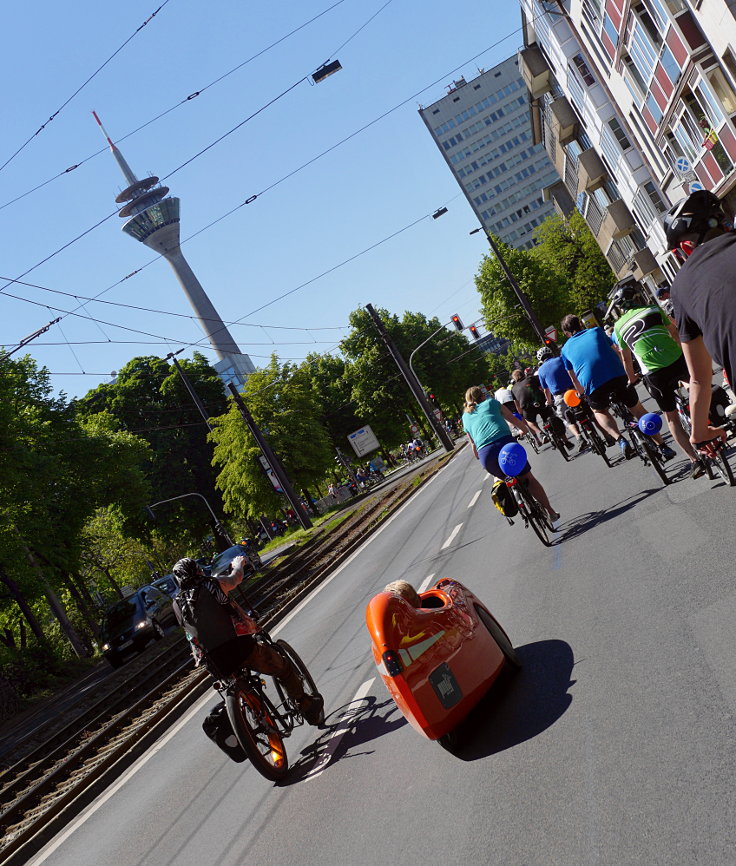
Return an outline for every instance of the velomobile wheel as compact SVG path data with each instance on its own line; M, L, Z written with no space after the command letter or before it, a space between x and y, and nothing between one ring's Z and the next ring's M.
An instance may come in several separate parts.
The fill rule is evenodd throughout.
M453 729L436 740L444 749L453 754L456 754L461 745L461 741L456 729Z
M483 608L475 604L475 610L479 618L501 650L510 667L517 670L521 668L521 662L507 635L493 617Z

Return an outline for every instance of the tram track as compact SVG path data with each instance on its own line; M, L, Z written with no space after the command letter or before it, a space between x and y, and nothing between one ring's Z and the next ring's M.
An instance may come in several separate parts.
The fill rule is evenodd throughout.
M0 864L19 865L115 779L157 737L209 688L209 675L201 668L194 670L186 642L172 635L166 640L171 643L152 657L147 654L137 657L137 671L117 682L107 694L78 710L66 725L39 726L27 740L18 744L0 772ZM332 533L324 532L281 564L248 581L245 592L260 613L263 626L274 626L316 585L344 561L373 532L380 527L382 520L404 503L446 461L436 461L375 498L367 497L365 506L350 516Z

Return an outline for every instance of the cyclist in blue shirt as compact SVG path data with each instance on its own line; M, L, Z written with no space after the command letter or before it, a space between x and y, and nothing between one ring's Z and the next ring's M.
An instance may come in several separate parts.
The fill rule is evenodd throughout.
M585 328L578 316L570 314L561 321L562 328L568 339L561 351L563 363L580 394L585 394L599 426L611 437L617 441L627 460L636 454L630 443L622 436L614 419L609 411L610 399L613 395L622 402L637 419L646 412L640 401L635 388L629 384L625 369L610 339L601 327ZM675 456L675 452L663 443L660 435L654 437L665 460Z
M471 445L474 454L486 471L500 480L505 479L506 473L499 467L498 456L503 446L514 441L509 428L509 422L526 434L529 429L526 421L517 418L494 398L486 399L480 387L474 386L466 390L464 412L462 418L463 426ZM560 515L552 507L542 485L531 472L530 464L527 459L526 467L518 476L527 479L528 489L547 511L553 521L559 520Z
M552 349L548 346L544 346L537 351L537 358L540 364L537 372L537 376L545 394L547 404L552 407L559 418L566 422L578 442L578 451L581 452L588 447L587 442L581 438L579 429L577 425L568 413L570 411L564 402L564 393L574 387L561 357L554 355ZM568 446L572 448L572 443Z

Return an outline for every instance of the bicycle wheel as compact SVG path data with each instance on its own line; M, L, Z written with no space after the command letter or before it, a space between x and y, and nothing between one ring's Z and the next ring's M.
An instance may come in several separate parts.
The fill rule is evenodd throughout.
M296 670L302 683L305 694L313 697L322 698L311 675L303 661L293 648L285 640L277 640L276 645L279 650L292 664ZM321 716L318 723L319 726L323 725L325 717L323 708L321 712ZM277 687L284 701L286 696L283 694L278 681L276 681Z
M524 514L527 524L531 526L533 530L541 542L546 546L551 546L551 542L548 535L548 524L546 518L542 516L543 508L526 488L522 488L521 495L524 501Z
M509 666L518 671L521 667L521 661L508 636L500 625L490 613L483 608L476 604L474 607L478 617L502 652Z
M611 468L611 464L606 452L606 446L601 436L592 424L585 426L584 434L589 442L593 451L603 459L607 467Z
M227 694L225 699L227 713L237 739L256 770L268 780L277 781L285 777L288 771L288 760L282 737L271 717L262 695L237 683L233 690Z
M566 463L570 460L568 450L565 445L566 438L565 440L554 430L550 429L549 436L553 446L563 457Z
M662 463L662 459L655 445L646 435L642 435L640 444L646 456L652 467L664 485L668 485L670 480L665 471ZM632 440L637 441L640 437L632 432Z
M733 487L736 483L733 473L723 448L720 448L717 453L716 457L713 459L712 464L715 470L723 479L728 485Z
M539 447L536 442L535 438L529 434L526 434L525 437L526 441L535 453L539 454Z

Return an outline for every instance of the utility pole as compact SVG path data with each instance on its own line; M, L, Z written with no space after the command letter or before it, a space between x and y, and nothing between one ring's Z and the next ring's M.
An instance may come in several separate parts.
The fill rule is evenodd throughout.
M184 385L195 404L209 430L213 429L209 422L209 416L199 396L196 392L192 384L175 357L178 352L167 355L165 360L172 360L181 378Z
M545 333L532 307L526 294L521 288L509 268L491 233L484 228L479 227L471 231L469 234L474 234L482 230L485 234L488 242L521 306L524 313L538 337L541 345L548 345ZM556 346L550 346L555 355L560 354Z
M256 424L237 389L233 384L229 382L228 387L231 392L242 417L278 480L287 498L295 512L302 528L309 529L312 525L309 515L294 491L290 481L282 465Z
M433 430L439 441L448 453L454 452L454 443L445 429L436 417L423 389L416 376L409 367L387 332L380 318L371 304L367 304L366 309L381 337L425 415L432 430Z

